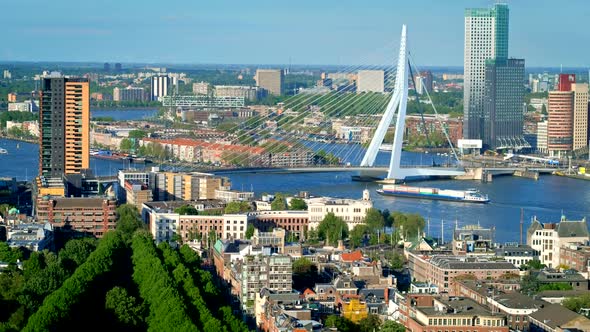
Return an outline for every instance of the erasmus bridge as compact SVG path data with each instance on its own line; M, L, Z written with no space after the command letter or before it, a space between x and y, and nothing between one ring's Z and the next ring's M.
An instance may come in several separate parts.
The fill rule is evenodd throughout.
M329 132L332 128L321 128L327 123L326 119L354 119L354 128L362 127L374 133L366 150L350 142L346 144L334 144L323 151L341 157L346 165L272 168L266 167L250 167L213 171L217 174L257 172L333 172L354 171L359 172L361 177L382 178L399 181L411 178L438 177L451 177L465 174L446 131L442 125L446 140L451 149L455 167L436 167L432 165L406 165L402 159L402 147L404 138L409 84L412 72L410 54L407 47L407 28L403 24L396 67L384 69L383 67L362 65L352 66L333 75L334 79L351 77L361 71L374 69L384 72L383 76L374 78L375 81L380 79L385 88L389 88L389 93L369 93L363 95L347 93L348 86L341 87L341 92L336 93L319 91L302 92L284 102L281 116L286 117L287 121L273 119L269 114L248 127L247 119L238 132L240 141L256 140L261 139L259 135L273 125L280 138L269 141L264 148L272 153L274 148L279 152L279 146L300 144L305 135L297 127L297 123L313 122L325 132ZM377 156L388 130L395 122L395 128L390 160L387 165L376 164ZM361 100L359 109L354 110L349 104L352 95ZM312 142L304 147L317 151L322 149L322 143ZM428 102L434 109L437 118L436 106L432 102L428 91L425 91ZM379 85L377 81L368 83ZM289 114L289 110L295 110L293 114Z

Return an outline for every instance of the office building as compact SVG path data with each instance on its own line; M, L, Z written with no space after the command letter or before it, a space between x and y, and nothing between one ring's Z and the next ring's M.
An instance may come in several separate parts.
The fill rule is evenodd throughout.
M572 150L573 144L573 121L574 93L571 91L550 91L548 101L548 116L547 139L547 148L550 155L560 157L567 155Z
M129 86L125 88L121 88L117 87L113 89L113 101L145 101L145 93L144 88L142 88Z
M524 122L523 105L525 92L523 81L525 76L524 71L524 60L520 59L509 59L500 58L487 60L485 66L485 80L483 126L483 142L484 148L491 149L518 149L531 146L524 139L523 132Z
M104 63L103 68L104 71L106 72L110 72L110 64L108 63Z
M3 73L3 78L6 79L11 79L12 77L12 75L10 71L8 70L4 70Z
M40 150L39 175L49 177L56 177L61 178L63 174L79 173L83 169L89 168L89 119L90 115L89 104L89 80L81 78L69 78L55 75L43 78L40 97Z
M278 96L282 94L283 86L283 74L282 70L266 69L257 69L254 79L255 79L257 87L264 89L269 93Z
M357 92L374 92L383 93L385 88L385 72L382 70L359 70L357 78Z
M422 71L422 72L415 76L414 80L416 85L415 89L418 94L422 94L428 92L428 93L432 93L433 89L433 76L431 71Z
M159 97L168 96L168 87L170 82L170 78L166 75L157 75L151 77L151 90L150 101L157 101Z
M571 86L571 90L574 94L573 109L573 124L572 147L573 151L584 148L588 145L588 119L589 85L586 83L573 83Z
M8 111L29 112L35 112L39 111L39 105L37 101L35 100L27 100L23 102L9 102L8 105Z
M121 63L115 63L115 72L120 72L122 71L122 67Z
M215 95L221 97L241 97L247 100L252 101L256 101L258 96L258 90L256 87L246 86L235 86L215 85Z
M137 207L138 211L142 211L142 204L152 201L152 192L145 183L135 180L129 180L125 181L126 203L133 205Z
M107 231L115 229L116 225L116 200L100 198L58 198L45 196L37 200L36 213L37 221L42 223L48 222L55 227L60 227L69 226L75 231L88 233L97 237L102 237Z
M485 88L486 61L492 59L508 59L508 42L509 10L506 4L496 3L493 8L487 8L465 9L465 35L464 58L464 139L483 139L484 98Z

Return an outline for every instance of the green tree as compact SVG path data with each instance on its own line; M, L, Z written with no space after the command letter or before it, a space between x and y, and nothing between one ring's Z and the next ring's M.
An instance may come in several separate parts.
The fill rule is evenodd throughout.
M251 224L248 224L247 228L245 233L246 239L251 239L254 234L255 230L255 229L254 225L250 223Z
M406 328L401 324L395 321L391 320L387 320L382 324L380 330L379 328L379 332L405 332Z
M224 212L227 214L234 214L243 213L247 212L251 210L251 208L248 202L233 201L229 203L225 206Z
M122 204L116 210L118 218L117 223L116 229L120 231L124 234L129 235L133 234L136 230L144 228L144 224L139 213L137 209L134 205L128 204Z
M180 207L175 209L174 212L179 214L180 215L198 215L199 213L198 211L194 206L190 205L184 205Z
M563 301L562 305L570 310L575 311L573 312L579 313L581 308L590 308L590 294L585 294L578 297L573 297L567 298Z
M324 326L331 328L336 328L340 332L348 332L359 331L359 326L358 326L351 321L345 318L338 315L331 315L326 318Z
M318 269L316 265L308 259L304 257L296 259L293 263L293 288L303 292L307 288L313 288L315 284L319 277L318 273Z
M74 239L70 240L66 243L64 247L59 253L59 257L62 262L72 262L75 267L79 266L85 262L92 252L96 249L97 241L93 238L84 238L80 239Z
M524 294L533 294L538 292L540 285L539 281L538 280L535 276L531 275L527 275L522 278L520 283L521 287L520 291Z
M292 210L307 210L307 206L306 202L302 199L298 198L293 198L290 200L290 204L289 209Z
M347 239L348 233L348 226L340 217L336 217L333 212L329 212L320 223L318 227L318 236L321 240L325 240L328 245L336 246L339 240Z
M396 251L388 257L388 262L391 268L397 270L402 269L405 263L405 258L403 255Z
M286 200L285 200L284 196L280 193L276 193L274 198L272 202L271 203L271 209L274 211L280 211L287 210Z
M350 233L349 238L350 241L350 245L354 248L360 247L362 244L363 240L368 232L368 229L366 225L360 224L354 227Z
M369 314L368 316L362 319L358 322L360 332L373 332L378 331L379 328L381 324L381 320L378 315L373 314Z
M0 261L9 263L14 264L16 264L18 260L22 260L23 256L22 252L18 249L16 248L12 248L5 242L0 242Z
M125 138L121 140L119 148L121 151L128 152L133 148L133 143L130 139L126 138Z
M391 215L393 219L393 224L396 229L399 233L404 239L412 239L421 234L423 230L425 225L425 221L423 217L418 214L413 213L409 214L405 214L400 212L395 212Z
M107 292L105 298L105 309L110 312L116 317L118 321L125 325L135 327L143 323L144 308L138 304L136 298L129 295L126 289L121 287L114 287Z
M147 136L147 132L143 130L135 129L136 130L131 130L128 135L129 138L137 139L141 139Z
M543 265L538 259L532 259L534 260L527 261L526 264L522 265L521 268L521 269L525 270L529 270L531 269L536 270L540 270L546 267L544 263Z
M377 209L373 208L371 208L366 211L366 213L364 221L366 226L367 226L369 231L373 233L377 233L377 231L382 231L385 225L385 221L383 216L381 212Z

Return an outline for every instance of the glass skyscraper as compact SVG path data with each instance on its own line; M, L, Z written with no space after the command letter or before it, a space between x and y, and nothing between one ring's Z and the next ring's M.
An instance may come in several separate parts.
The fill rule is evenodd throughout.
M465 36L464 59L464 118L463 137L469 139L483 139L484 117L484 105L486 61L493 59L508 59L508 51L509 11L507 4L496 4L491 8L465 9Z

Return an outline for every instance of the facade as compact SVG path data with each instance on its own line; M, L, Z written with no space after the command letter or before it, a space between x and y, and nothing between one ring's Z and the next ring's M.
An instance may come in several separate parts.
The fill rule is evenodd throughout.
M477 225L467 225L461 228L456 228L453 233L453 238L452 249L454 254L461 255L469 255L488 254L492 251L493 241L493 230L488 228L484 228Z
M286 231L281 228L276 228L269 232L260 231L256 228L252 237L252 245L257 246L270 247L275 249L279 254L285 254L285 241Z
M573 144L573 120L574 98L574 93L570 91L549 91L548 108L548 126L547 130L548 142L548 151L551 156L563 156L572 150Z
M74 231L89 233L97 237L102 237L107 231L115 229L116 225L116 200L101 198L54 198L46 196L37 199L36 212L36 217L38 222L49 222L55 227L71 226Z
M257 294L259 294L262 288L279 293L290 293L292 290L292 264L291 257L287 256L279 255L266 256L262 255L250 255L245 257L243 261L239 262L235 267L234 278L240 287L239 296L243 311L254 313L254 304Z
M431 138L434 133L444 138L444 131L446 131L452 144L456 146L458 144L458 140L462 138L463 132L463 119L450 118L448 115L431 115L425 114L422 116L410 115L406 116L405 135L420 136L425 136L427 132ZM447 144L446 139L443 144Z
M16 102L17 100L17 94L15 93L8 93L7 96L7 100L9 103Z
M539 259L541 263L551 268L557 268L561 263L560 259L562 247L571 244L584 243L590 240L590 236L585 218L579 221L571 221L562 216L562 220L558 223L547 223L543 224L535 219L527 231L527 243L535 250L539 252Z
M328 213L332 213L337 217L342 218L347 224L350 232L356 225L363 224L367 210L373 207L372 201L370 199L369 193L366 188L363 192L363 200L325 198L311 199L307 201L309 218L309 229L316 229Z
M145 183L135 180L129 180L125 182L126 202L137 207L138 211L141 211L143 204L147 202L152 201L152 192Z
M206 82L197 82L192 85L193 94L198 95L208 95L209 91L209 84Z
M587 278L590 271L590 245L572 243L562 246L560 250L560 263L570 269L573 269L580 272L585 274Z
M283 85L283 74L282 70L268 69L257 69L256 74L254 78L256 82L256 86L263 89L276 96L282 95Z
M536 131L537 139L537 151L541 153L548 153L548 121L543 121L538 123L537 124L537 133Z
M286 230L288 233L293 234L300 239L305 239L306 230L307 230L309 222L309 215L307 211L294 211L289 210L285 211L262 211L250 213L253 218L254 226L261 231L271 231L272 229L279 228Z
M43 77L40 99L40 150L39 175L53 177L60 177L64 174L78 173L83 169L89 168L89 121L90 117L89 100L89 84L88 79L59 77Z
M452 331L495 332L509 332L506 316L496 313L468 298L457 297L445 298L422 294L407 294L400 304L400 322L405 326L408 331Z
M523 59L509 59L500 58L496 59L487 60L485 64L485 83L484 102L483 125L483 145L489 149L509 149L514 148L518 149L528 146L523 137L524 119L523 109L524 97L524 69L525 65Z
M571 86L571 90L574 94L573 107L573 122L572 149L576 150L584 148L588 145L588 117L589 87L587 83L573 83Z
M385 72L382 70L359 70L357 78L357 92L374 92L383 93L385 90Z
M132 87L130 86L123 89L117 87L113 89L113 101L144 101L146 98L144 88L136 87Z
M170 78L166 75L157 75L151 77L151 90L150 101L157 101L159 97L167 96L170 82Z
M408 252L407 255L409 268L414 279L419 282L427 282L435 284L438 288L440 292L448 292L451 297L458 294L456 287L456 278L468 276L477 279L489 279L489 280L502 278L508 275L518 275L519 269L512 264L506 261L491 261L484 258L446 255L435 255L427 257L418 253Z
M155 172L150 174L149 185L153 191L153 199L157 201L178 200L189 201L203 199L216 199L216 190L229 190L231 184L227 178L223 177L218 177L205 173L196 173Z
M500 257L513 264L514 266L519 267L526 264L531 261L539 259L539 252L531 247L527 245L509 245L505 246L502 246L495 249L495 256Z
M258 97L258 90L256 87L246 86L237 86L215 85L215 96L232 97L242 97L247 100L252 101L256 101Z
M509 10L506 4L496 3L493 8L486 9L482 8L470 9L465 9L465 35L464 58L464 139L483 139L484 104L486 61L492 59L508 59L508 42Z
M39 111L39 105L37 101L36 101L27 100L23 102L10 102L9 101L7 110L10 112L12 111L25 112L35 112Z

